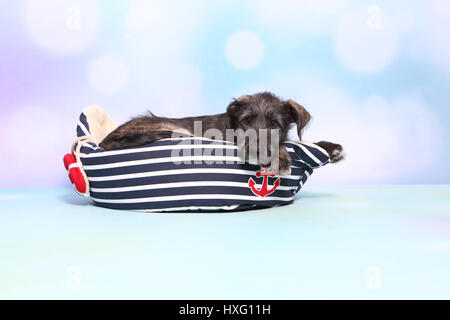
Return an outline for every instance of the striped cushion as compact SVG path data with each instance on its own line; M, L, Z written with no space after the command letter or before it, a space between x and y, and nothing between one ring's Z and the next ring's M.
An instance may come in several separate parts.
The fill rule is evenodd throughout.
M257 177L257 172L264 174L267 170L259 166L240 162L237 156L237 147L229 142L193 137L188 138L165 139L140 147L121 150L106 151L92 142L81 142L80 161L89 181L90 195L95 204L106 208L145 211L212 211L239 210L277 206L291 203L314 169L322 166L329 162L329 156L318 146L303 142L286 142L285 145L292 158L292 173L288 176L267 178L266 190L272 191L264 192L264 180L262 176ZM78 138L90 134L86 115L82 112L77 128Z

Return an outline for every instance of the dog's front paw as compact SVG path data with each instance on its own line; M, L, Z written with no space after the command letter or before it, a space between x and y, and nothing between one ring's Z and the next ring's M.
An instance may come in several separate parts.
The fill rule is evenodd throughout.
M338 145L339 147L333 150L331 154L330 155L330 159L331 163L336 163L340 161L345 159L346 155L346 153L343 148L342 146Z
M343 148L340 144L337 144L325 141L321 141L315 144L326 150L329 155L331 164L332 163L336 163L344 159L346 155L346 154Z

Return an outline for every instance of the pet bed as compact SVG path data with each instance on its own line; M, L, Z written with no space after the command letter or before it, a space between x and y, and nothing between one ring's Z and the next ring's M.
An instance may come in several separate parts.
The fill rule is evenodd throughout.
M72 147L72 152L64 156L64 163L75 190L78 194L91 198L96 205L113 209L133 210L151 212L156 211L229 211L278 206L288 204L294 201L295 196L315 169L327 164L330 160L327 152L318 146L307 142L284 142L292 160L291 175L278 177L268 172L267 167L240 162L237 156L237 147L233 143L196 137L189 137L160 140L144 146L120 150L107 151L97 146L105 136L119 126L99 106L93 105L83 110L79 118L77 129L77 138Z

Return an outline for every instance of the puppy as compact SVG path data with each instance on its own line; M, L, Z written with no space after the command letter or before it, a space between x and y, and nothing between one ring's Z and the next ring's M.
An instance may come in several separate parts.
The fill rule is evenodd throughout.
M204 136L209 129L219 131L226 140L237 143L240 154L249 155L243 159L261 164L270 165L273 171L280 175L290 174L291 164L291 158L282 143L287 140L287 135L291 124L296 123L298 136L301 141L302 132L311 119L309 112L302 106L292 100L283 100L268 91L251 95L245 95L233 100L228 106L225 113L207 116L180 118L179 119L159 117L152 114L135 118L120 126L106 137L99 146L106 150L112 150L140 146L162 139L172 137L175 133L190 136ZM343 150L340 145L328 142L323 141L316 143L328 152L333 163L343 159ZM245 135L250 132L256 132L256 142L259 147L256 156L251 151L251 139L246 139ZM230 130L234 132L240 132L244 134L244 139L238 139L236 135L229 135ZM266 150L264 161L260 161L259 150ZM201 122L201 130L196 130L195 125ZM271 140L274 135L276 141ZM278 146L275 150L273 146Z

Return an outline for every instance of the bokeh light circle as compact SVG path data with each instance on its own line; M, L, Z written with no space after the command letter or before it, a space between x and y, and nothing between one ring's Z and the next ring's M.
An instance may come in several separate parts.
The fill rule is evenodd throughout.
M88 0L69 1L65 0L28 0L25 5L23 19L28 33L31 39L36 45L45 50L55 54L68 55L80 53L87 49L95 40L101 18L99 12L96 1Z

